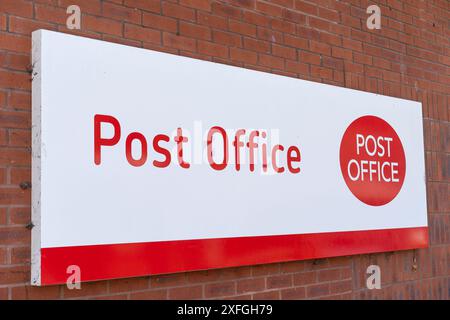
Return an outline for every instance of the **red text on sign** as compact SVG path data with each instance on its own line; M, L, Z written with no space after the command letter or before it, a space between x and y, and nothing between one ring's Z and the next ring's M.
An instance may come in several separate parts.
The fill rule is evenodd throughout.
M238 129L233 137L229 137L226 130L219 126L213 126L208 131L206 144L207 158L209 166L216 171L221 171L228 168L230 156L234 156L236 171L241 171L243 151L246 147L249 160L249 171L255 171L258 148L262 159L261 170L266 173L270 164L275 173L289 172L295 174L300 172L301 155L300 150L297 146L290 146L286 149L281 143L269 148L266 142L258 143L258 137L265 139L267 135L266 131ZM185 145L191 142L188 137L183 134L183 129L179 127L175 136L171 139L169 135L163 134L156 134L148 144L148 138L141 132L131 132L125 138L125 158L130 165L137 167L145 165L149 157L149 144L158 158L154 159L152 163L155 168L164 168L169 166L173 160L168 144L173 140L176 145L176 157L178 165L184 169L189 169L191 165L184 157ZM119 120L111 115L102 115L96 114L94 118L94 163L99 166L102 162L102 148L109 147L117 147L122 138L122 132ZM113 129L113 137L103 137L102 130L102 124L110 124ZM222 148L222 159L217 160L214 153L217 149L214 144L219 141ZM285 153L285 167L279 160ZM137 148L140 152L137 158L132 148Z

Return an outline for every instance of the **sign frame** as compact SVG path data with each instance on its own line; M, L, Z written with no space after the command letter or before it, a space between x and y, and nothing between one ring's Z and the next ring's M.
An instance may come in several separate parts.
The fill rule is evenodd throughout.
M32 59L33 65L32 100L32 239L32 286L63 284L70 275L67 271L70 265L80 266L82 281L91 281L300 260L428 247L428 234L422 116L421 103L240 68L54 32L40 30L33 32ZM261 98L239 91L245 101L257 98L265 113L252 118L250 112L242 111L239 115L249 123L248 131L257 124L256 119L265 125L274 119L288 126L284 128L286 147L298 145L302 153L300 176L307 180L314 162L327 164L322 155L331 155L337 163L323 172L333 172L329 185L321 184L324 189L342 187L342 192L338 196L330 194L331 199L345 205L345 210L359 210L363 214L378 212L385 218L388 205L396 210L414 207L404 196L419 195L417 199L411 200L417 208L410 216L410 220L402 213L373 227L367 214L367 221L354 215L345 217L348 211L338 213L344 217L331 219L328 226L312 214L309 219L293 218L280 212L274 217L267 217L268 211L262 211L261 219L254 219L249 210L244 210L243 220L238 219L232 205L224 204L228 211L219 207L214 210L223 216L214 218L226 223L227 219L234 224L225 226L206 221L195 209L200 204L192 200L182 213L190 215L193 222L189 227L180 215L176 216L183 228L166 222L159 215L161 233L155 226L147 235L139 226L149 221L139 215L133 216L143 220L136 224L124 224L123 232L115 238L121 226L114 207L130 203L106 192L113 204L104 210L111 212L111 232L101 226L102 212L93 210L101 219L94 216L92 222L78 221L74 218L78 213L82 220L87 217L76 200L87 196L82 190L95 185L94 178L87 186L75 188L62 182L60 187L69 190L63 192L57 188L57 182L63 172L55 163L59 161L69 168L64 178L75 181L84 169L97 170L105 188L108 174L128 183L137 181L120 175L118 171L134 172L135 168L126 161L125 152L105 148L104 164L94 163L93 126L95 115L108 113L116 117L124 127L121 148L125 146L125 137L137 127L144 128L138 121L142 116L129 118L139 110L131 104L132 112L123 112L114 101L124 95L134 92L138 96L146 94L130 86L140 84L139 79L158 77L163 83L176 73L182 78L189 74L200 84L217 81L220 75L227 79L231 75L244 86L251 81L289 94L295 87L318 97L329 91L329 97L316 103L320 107L326 102L346 98L351 106L353 98L367 103L361 111L349 106L353 116L386 115L393 111L387 122L397 130L405 148L406 160L417 172L407 172L403 189L392 202L376 208L360 202L347 188L340 172L338 143L351 121L336 119L322 120L323 124L340 126L331 153L316 148L305 138L299 144L296 137L307 131L296 131L296 126L289 117L276 116L273 110L260 101L265 97L270 100L270 92L261 89ZM71 136L58 121L62 121L63 115L56 107L65 108L72 122L90 112L82 102L99 99L82 80L74 97L80 109L74 111L73 102L63 99L73 88L64 72L97 85L100 93L110 89L110 110L92 102L97 111L93 111L86 123L90 126L87 143L69 143L70 148L63 148L58 139L84 140L86 131L81 130ZM249 186L257 186L262 180L249 172L223 171L222 176L203 163L192 170L203 186L200 192L208 192L203 183L217 179L229 183L230 174ZM199 115L206 114L205 119L217 119L216 123L208 120L205 127L234 124L239 120L228 116L223 108L202 109L191 103L190 108ZM163 174L146 164L156 182L165 179L182 183L187 177L183 168L172 166L165 171L169 178L161 178ZM143 64L143 68L153 64L155 75L140 74L124 71L122 63L130 69L135 61ZM290 173L286 170L284 181L272 183L288 192L292 191L294 173ZM165 119L160 122L167 125L165 115L176 109L168 102L164 106L149 110ZM108 59L116 56L120 57L129 56L130 62L117 62L119 71L111 70ZM393 115L404 114L420 132L413 133L403 121ZM82 154L84 149L87 161L77 167L75 154ZM194 90L185 100L197 99L203 103L199 91ZM295 232L295 221L304 221L301 232ZM91 55L98 57L96 52L104 52L105 60L91 59ZM169 130L176 129L183 121L181 115ZM72 231L72 224L83 227L78 235ZM210 70L211 79L200 79L205 70ZM117 74L137 77L118 81ZM342 219L350 223L348 230L338 223ZM116 93L115 85L123 85L124 93ZM314 104L307 99L302 102L307 106L300 112ZM175 86L174 91L190 92L180 86ZM377 103L391 106L391 110L386 107L374 108ZM288 105L291 100L282 98L280 93L280 100ZM72 124L66 124L69 130L78 130ZM311 159L314 150L322 156ZM79 63L80 72L70 65ZM173 151L173 162L176 163L177 151ZM146 209L135 205L133 213L138 209ZM151 137L160 131L152 130ZM178 97L167 97L169 102ZM258 210L265 206L254 205ZM292 200L296 193L289 193ZM69 61L64 63L64 54ZM191 82L186 87L193 89ZM206 200L210 205L214 200ZM185 118L190 118L180 111Z

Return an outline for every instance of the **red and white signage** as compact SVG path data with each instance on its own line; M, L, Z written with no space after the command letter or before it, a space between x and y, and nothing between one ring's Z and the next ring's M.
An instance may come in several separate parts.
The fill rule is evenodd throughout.
M427 247L428 243L422 116L420 103L157 52L47 31L33 32L33 185L32 284L37 285L64 284L75 266L80 268L82 281L87 281L296 260Z

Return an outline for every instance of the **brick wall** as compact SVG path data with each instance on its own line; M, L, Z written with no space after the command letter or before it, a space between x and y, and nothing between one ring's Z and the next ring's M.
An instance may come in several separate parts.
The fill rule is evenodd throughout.
M322 0L314 1L280 0L266 1L244 0L213 1L197 0L159 1L147 0L0 0L0 299L51 298L121 298L126 299L225 298L262 299L327 298L448 299L450 287L450 26L450 2L446 0L343 0ZM423 102L430 237L430 249L275 264L82 284L82 290L69 290L62 286L38 288L29 286L30 274L30 194L31 136L30 32L39 28L70 32L66 27L66 7L77 3L82 9L82 30L74 32L84 36L213 61ZM365 289L366 269L369 264L379 264L382 271L382 290ZM382 29L370 31L366 27L366 8L371 4L379 5L382 12Z

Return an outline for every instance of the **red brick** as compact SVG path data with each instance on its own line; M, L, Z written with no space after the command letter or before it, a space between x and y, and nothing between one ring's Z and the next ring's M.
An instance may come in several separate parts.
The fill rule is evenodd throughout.
M265 66L273 69L277 69L281 70L284 69L284 60L281 58L275 57L271 55L261 54L259 54L259 63L263 66Z
M237 284L237 292L238 294L252 292L263 291L265 288L265 278L257 278L253 279L243 279L238 281Z
M104 16L112 18L121 21L126 21L131 23L140 24L141 22L141 11L136 8L131 8L125 7L118 5L112 3L104 2L102 12Z
M206 270L202 271L198 271L192 272L187 273L186 277L188 282L191 283L199 283L206 282L217 281L221 276L220 270Z
M449 267L448 264L450 261L450 256L448 259L447 256L447 251L445 247L438 247L436 248L432 248L432 268L433 276L436 277L444 276L448 274Z
M149 13L143 13L143 24L144 26L160 30L172 32L176 32L177 30L177 20L172 18L166 17L160 15Z
M8 25L7 16L6 14L0 14L0 31L2 31L6 30Z
M344 69L344 63L342 59L334 58L325 56L323 57L322 58L322 66L325 67L333 69L335 72L338 71L343 71ZM345 69L346 71L351 72L353 72L347 69Z
M248 36L255 37L257 29L256 26L231 19L229 21L229 31L231 32L240 34Z
M22 284L28 281L29 281L30 275L30 267L28 266L0 266L0 285L13 284Z
M163 33L163 44L166 46L182 50L192 51L196 51L196 40L189 38L168 33Z
M26 224L30 222L31 220L31 212L30 208L10 208L10 223L14 225L15 224ZM6 223L6 212L5 210L3 218L3 222Z
M1 0L0 3L0 12L18 16L25 17L32 17L33 13L33 5L31 2L23 0Z
M238 295L230 297L225 297L220 299L227 300L252 300L252 295L250 294L246 294L242 295Z
M305 266L305 261L301 260L302 261L291 261L282 263L280 267L281 267L281 273L296 273L304 270Z
M318 15L320 18L328 20L334 22L340 22L340 18L339 13L338 11L328 9L320 7L318 7Z
M145 28L135 25L129 24L125 24L124 33L125 37L128 38L141 41L146 42L157 44L161 44L161 32L156 30Z
M360 19L355 17L344 15L342 15L341 18L342 23L351 27L355 29L361 29L361 26L362 24Z
M228 22L226 18L215 16L207 13L199 12L197 14L197 23L219 29L227 29L228 27Z
M29 113L25 112L4 111L0 111L0 127L7 128L19 128L30 129L31 127L31 117Z
M319 36L319 40L324 43L326 43L333 46L341 46L342 44L341 37L333 34L322 32L320 32Z
M1 91L0 89L0 108L2 108L6 105L6 101L7 93L5 91ZM5 53L0 53L0 57L6 57ZM0 61L2 61L1 59ZM1 66L1 62L0 64Z
M83 29L86 29L91 31L109 34L114 35L118 35L118 36L122 35L122 31L123 27L121 22L115 21L114 20L97 17L95 16L86 15L83 16L82 25Z
M297 33L296 32L296 24L291 22L277 19L272 19L271 22L271 26L273 30L279 31L285 33L285 36L290 33L293 34Z
M7 104L9 108L17 109L30 110L31 108L31 93L29 92L14 91L10 91L8 95L8 100Z
M157 0L124 0L124 5L133 8L138 8L147 11L158 13L160 13L161 9L161 1Z
M284 44L288 46L294 47L298 49L307 49L309 48L309 44L308 40L301 38L285 34L284 37Z
M197 43L198 52L202 54L223 58L227 58L229 54L228 49L228 47L210 42L204 41L199 40Z
M168 290L168 298L171 299L178 300L195 299L199 299L203 297L203 290L202 286L190 286L186 287L182 287L174 288Z
M243 21L252 24L259 26L269 27L270 25L271 18L268 17L268 16L250 11L244 11L243 14Z
M14 185L18 185L22 182L31 181L31 169L27 168L10 168L10 183Z
M311 15L317 15L317 6L311 3L306 2L301 0L295 0L295 9Z
M297 286L301 286L311 284L316 282L317 280L317 272L315 271L308 271L310 272L306 272L298 273L294 274L293 277L294 285Z
M10 249L11 253L11 264L28 264L30 263L31 251L30 247L26 246L28 247L14 247Z
M297 35L303 38L311 40L318 41L320 37L320 32L317 30L309 28L310 27L297 26Z
M207 27L199 25L183 22L181 21L179 25L179 33L183 36L206 40L211 40L211 30Z
M29 150L23 149L16 149L0 148L0 165L29 165L31 162L31 154ZM0 199L0 204L1 202L1 197Z
M99 15L101 11L101 1L99 0L59 0L59 5L64 8L66 8L70 6L71 5L78 5L83 13L87 13Z
M318 278L319 282L325 282L335 280L339 280L341 276L341 270L339 269L328 269L326 270L322 270L318 271Z
M329 68L324 68L313 65L312 65L310 69L311 74L323 79L327 79L332 80L333 78L333 70Z
M26 227L20 226L22 227L8 227L0 228L0 240L3 246L4 245L26 245L30 243L31 236L30 231L25 228Z
M274 56L281 57L286 59L295 60L297 59L297 52L295 49L288 47L287 47L274 44L272 46L272 53Z
M244 48L250 50L258 52L266 53L270 53L271 47L269 42L263 41L250 38L244 38Z
M281 288L288 287L292 286L293 282L293 278L291 274L285 274L283 275L276 275L267 277L267 287L268 289Z
M41 21L60 24L65 26L68 16L65 8L62 8L45 5L36 4L35 7L35 15L36 19Z
M54 24L46 23L47 22L37 21L33 20L19 17L11 16L9 19L9 31L11 32L23 34L27 35L31 35L32 32L39 29L56 30L56 28Z
M164 2L162 8L164 16L165 15L183 20L194 21L195 21L195 12L193 9L184 7L173 3L168 2Z
M224 3L214 2L212 5L212 10L215 15L223 16L226 17L235 18L239 20L241 18L242 12L239 8L232 6L229 5Z
M304 287L299 287L295 288L285 289L281 291L281 299L288 300L304 299L306 296L306 291Z
M128 296L125 294L117 294L113 295L98 296L87 298L90 300L127 300Z
M279 17L282 16L283 8L280 6L269 3L271 2L262 1L258 1L256 4L256 10L268 15L273 16Z
M310 298L316 298L320 296L324 296L329 294L330 292L330 288L328 283L323 283L325 284L320 284L308 286L307 289L307 297Z
M343 47L347 49L350 49L354 51L362 52L362 43L363 42L346 38L344 38L342 39L343 43Z
M257 276L270 275L279 274L280 272L280 264L267 264L265 265L260 265L252 266L252 276Z
M0 168L0 185L8 183L7 182L7 169L5 168Z
M154 276L150 278L151 288L171 287L176 286L185 285L187 282L186 275L183 273L179 273L177 274L173 274Z
M274 43L282 43L283 39L283 34L280 32L275 31L267 28L259 27L257 29L257 38Z
M352 60L352 51L346 49L334 47L332 49L332 56L337 58L341 58L349 60Z
M364 71L364 67L362 64L358 64L345 61L344 64L346 72L347 71L353 73L363 73Z
M6 129L0 129L0 146L6 146L8 143L8 130Z
M29 53L31 49L31 42L29 38L24 36L14 34L0 33L0 49L13 51L16 52L20 52ZM9 88L2 82L0 82L0 87ZM5 75L4 71L0 76L0 80Z
M15 224L24 225L28 224L31 220L31 209L28 207L13 207L15 208L10 208L10 222L13 226Z
M0 266L6 264L7 264L7 248L4 248L0 247Z
M233 268L228 268L220 270L221 274L221 279L224 280L232 280L251 277L252 273L252 268L250 267L235 267Z
M230 48L230 56L232 60L234 60L245 63L252 64L256 64L257 60L257 55L255 52L241 49L237 48Z
M30 204L31 200L31 195L29 191L24 191L17 187L15 188L2 188L2 192L0 194L0 205L21 205ZM0 230L0 238L2 237L2 233L6 231L4 230ZM14 156L10 151L6 156ZM0 164L1 162L1 155L0 157ZM6 237L5 241L10 239L8 239Z
M328 21L320 19L318 19L313 17L309 17L308 20L309 25L313 28L318 29L320 29L325 31L329 31L331 27L331 25Z
M31 130L20 130L10 129L9 132L9 146L27 147L31 146Z
M334 282L330 283L330 293L333 294L339 293L350 292L352 291L352 281L350 280L346 280L342 281Z
M107 281L101 281L97 282L85 282L81 283L81 289L70 289L66 286L63 286L63 297L66 298L75 298L95 296L104 295L107 291ZM81 276L82 278L82 273Z
M0 300L7 300L8 298L8 288L0 288Z
M309 65L305 63L302 62L292 61L287 60L286 63L286 71L289 71L294 72L298 74L304 75L308 75L309 73Z
M242 47L243 44L242 37L233 33L216 30L213 30L213 40L215 43L222 44L226 45L230 47ZM229 48L232 49L234 48Z
M279 300L280 298L280 291L276 290L272 290L274 291L270 291L258 293L254 293L252 296L253 300Z
M9 69L16 71L21 71L28 72L29 69L31 65L30 60L31 60L29 55L20 53L15 53L11 52L7 54L6 59L7 60L5 66Z
M209 0L180 0L180 4L184 6L194 8L192 9L197 9L205 11L211 11L211 1Z
M149 278L147 277L142 277L138 278L122 279L111 281L109 287L109 292L112 293L116 293L134 291L139 291L144 290L149 288L150 282Z
M310 41L310 50L313 52L327 55L331 55L331 48L329 45L315 41Z
M299 11L287 9L284 9L283 12L283 18L288 21L292 22L296 24L305 25L306 23L307 16Z
M227 282L219 283L206 284L204 289L205 291L205 298L211 298L229 296L234 295L236 292L236 282L232 281Z
M130 299L135 300L162 300L167 299L168 294L168 290L166 289L158 289L160 290L155 290L139 292L130 294Z

